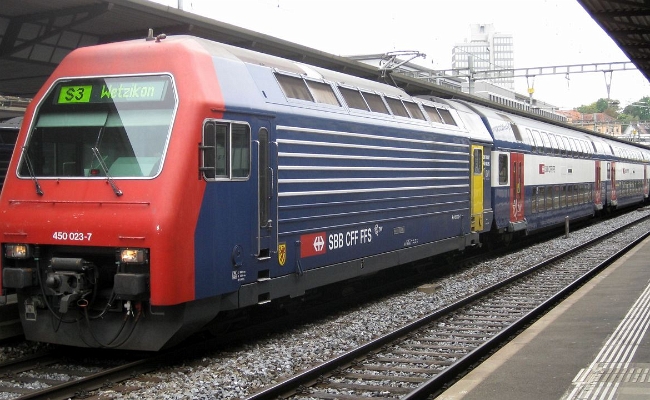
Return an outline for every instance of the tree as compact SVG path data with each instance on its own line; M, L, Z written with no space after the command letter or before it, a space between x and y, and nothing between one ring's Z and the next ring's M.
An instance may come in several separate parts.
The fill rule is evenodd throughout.
M650 97L646 96L624 108L623 113L642 121L646 121L650 120Z
M604 113L611 116L615 118L617 116L619 107L619 101L615 100L610 100L602 98L593 103L589 105L584 105L575 109L582 113L590 114L595 113Z

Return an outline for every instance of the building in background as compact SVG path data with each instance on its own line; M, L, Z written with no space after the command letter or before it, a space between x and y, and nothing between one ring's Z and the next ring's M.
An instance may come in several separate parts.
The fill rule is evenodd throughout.
M494 70L514 69L514 47L512 35L496 32L493 24L472 24L470 27L471 35L468 41L456 44L452 50L452 71L458 71L453 74L461 76L480 71L482 72ZM491 83L502 87L509 90L514 91L514 76L510 76L506 75L499 78L490 79Z
M475 80L471 72L482 72L493 70L514 69L514 58L513 35L496 33L493 24L475 24L470 26L472 34L469 42L458 44L452 49L452 69L444 71L429 69L412 61L424 55L416 51L396 51L383 54L375 54L352 56L347 58L375 66L385 74L397 73L446 87L448 89L461 91L508 107L533 113L561 122L566 122L566 117L555 112L558 107L538 99L531 99L529 94L516 93L514 89L514 76L509 76L501 71L500 78ZM470 72L470 63L473 68Z
M470 81L467 76L450 74L446 71L433 70L412 62L421 53L415 52L390 52L392 53L349 56L349 59L374 66L384 73L396 73L423 80L429 83L439 85L449 89L471 94L498 104L540 115L561 122L566 122L566 117L555 112L558 107L535 98L531 103L529 95L517 93L512 89L504 88L503 86L494 84L491 80Z
M570 110L566 111L558 111L558 113L567 117L567 122L573 125L600 133L621 138L623 138L622 123L616 119L604 113L582 113L575 110Z

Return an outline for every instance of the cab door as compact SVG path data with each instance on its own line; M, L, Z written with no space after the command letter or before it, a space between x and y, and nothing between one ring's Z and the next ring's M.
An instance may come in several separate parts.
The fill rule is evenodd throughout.
M258 130L258 141L257 139L258 150L257 154L258 160L257 204L258 212L254 249L256 250L256 256L261 259L267 258L277 251L279 253L286 252L286 249L278 249L277 236L277 204L275 195L277 188L277 177L274 166L277 159L277 144L272 141L271 134L271 129L269 124L265 124ZM282 266L286 257L286 253L282 254L278 254L278 261Z
M524 220L524 175L523 171L524 163L524 154L520 153L513 153L510 154L510 172L511 176L510 183L510 223L516 223Z
M471 218L471 231L475 232L479 232L483 230L484 192L484 177L483 146L479 145L471 145L471 161L472 169L470 179L470 198L471 204L470 208Z

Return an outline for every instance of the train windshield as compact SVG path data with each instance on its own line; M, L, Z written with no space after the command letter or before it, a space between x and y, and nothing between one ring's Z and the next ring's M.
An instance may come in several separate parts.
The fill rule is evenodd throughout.
M168 143L177 100L171 78L167 75L91 78L60 81L39 106L34 124L23 150L19 172L20 177L84 178L103 177L119 178L152 177L159 173Z

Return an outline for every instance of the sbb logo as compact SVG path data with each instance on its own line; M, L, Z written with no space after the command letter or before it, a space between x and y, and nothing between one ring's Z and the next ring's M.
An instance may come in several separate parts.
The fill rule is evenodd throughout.
M323 249L325 243L324 242L323 236L320 235L315 237L313 244L314 250L316 252L321 252Z
M322 254L326 253L325 240L326 232L312 233L314 234L301 235L300 240L300 257L303 258Z
M343 237L343 233L340 233L336 234L330 234L328 240L329 243L328 248L330 250L338 249L344 247Z

